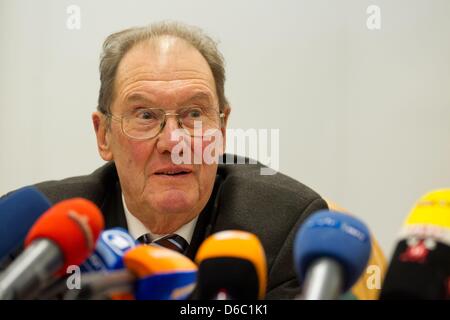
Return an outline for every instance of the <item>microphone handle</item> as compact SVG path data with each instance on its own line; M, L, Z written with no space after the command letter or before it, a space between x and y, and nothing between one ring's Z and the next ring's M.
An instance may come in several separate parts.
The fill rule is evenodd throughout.
M343 273L341 265L336 260L329 258L319 258L311 263L311 265L306 274L303 290L301 298L305 300L337 300L342 292L343 282Z
M134 292L134 285L137 279L136 276L127 269L107 272L83 273L81 277L81 288L78 290L68 290L63 300L101 300L108 299L110 295L114 293L129 294Z
M31 299L46 283L63 264L63 256L58 246L48 239L40 239L31 243L8 267L0 276L0 300L27 299Z

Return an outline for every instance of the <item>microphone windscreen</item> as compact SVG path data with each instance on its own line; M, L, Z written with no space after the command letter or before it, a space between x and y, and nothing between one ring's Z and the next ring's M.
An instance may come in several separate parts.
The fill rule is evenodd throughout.
M422 239L419 235L415 238L411 238L399 241L396 247L390 264L383 283L380 295L380 300L393 300L402 299L425 300L450 299L450 246L439 242Z
M175 251L162 247L151 245L139 245L126 252L123 258L124 263L128 270L135 274L137 278L134 295L137 300L179 300L186 299L192 292L195 286L197 275L197 266L190 259Z
M104 226L104 222L102 214L96 205L90 201L82 198L75 198L59 202L42 215L33 226L29 232L25 240L25 245L27 246L34 241L42 238L50 240L60 248L64 258L64 264L60 272L64 273L67 267L71 265L79 265L92 253L99 235Z
M0 246L0 260L9 254L21 244L22 244L28 232L37 219L46 211L50 208L51 205L48 199L34 187L25 187L12 193L0 200L0 233L1 237Z
M116 227L108 230L102 231L96 244L94 252L80 267L82 272L94 272L120 270L124 268L123 260L123 256L127 251L136 246L136 242L126 230L120 227Z
M325 210L320 210L309 217L302 225L297 233L294 243L294 262L299 277L303 282L310 264L314 259L327 257L336 260L342 267L344 275L343 290L344 292L351 288L365 269L371 253L371 240L369 231L365 224L356 218L342 213Z
M450 189L443 189L430 192L419 199L412 209L400 231L399 238L383 283L380 299L384 300L393 299L450 299Z
M450 189L442 189L440 190L432 191L420 198L411 211L404 223L405 226L418 225L434 225L450 229Z
M195 260L199 266L198 285L199 294L201 299L210 299L224 289L233 299L263 299L266 293L267 279L267 266L265 254L263 247L256 235L248 232L236 230L229 230L215 233L209 237L203 242L198 251Z

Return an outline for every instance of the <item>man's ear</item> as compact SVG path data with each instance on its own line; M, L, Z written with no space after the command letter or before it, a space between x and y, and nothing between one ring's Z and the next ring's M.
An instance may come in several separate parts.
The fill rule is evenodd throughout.
M98 149L99 153L103 160L108 161L113 160L113 155L111 151L109 140L110 130L108 126L106 117L100 112L94 112L92 115L92 120L94 128L96 135Z
M224 115L222 128L221 128L223 139L223 145L222 154L224 154L226 149L226 131L228 120L229 114L230 116L231 109L229 105L226 105L223 111Z

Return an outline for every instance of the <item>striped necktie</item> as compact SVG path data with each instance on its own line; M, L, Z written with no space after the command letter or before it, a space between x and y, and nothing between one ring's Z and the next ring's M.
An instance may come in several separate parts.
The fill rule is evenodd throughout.
M150 234L144 234L136 240L141 243L146 244L150 244L159 246L167 248L178 252L182 254L185 254L189 245L187 241L182 237L176 234L170 234L154 241L152 241Z

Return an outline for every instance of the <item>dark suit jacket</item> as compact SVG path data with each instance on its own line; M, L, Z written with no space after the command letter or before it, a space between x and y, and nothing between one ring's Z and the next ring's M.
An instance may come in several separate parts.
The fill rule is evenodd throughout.
M316 210L327 208L326 202L316 193L304 185L280 173L273 175L260 175L261 164L221 164L218 169L216 181L213 193L206 207L200 214L187 255L193 259L199 246L206 237L213 233L224 230L235 229L243 230L253 233L258 236L265 250L268 270L267 299L291 299L299 292L299 286L293 266L292 252L294 236L303 220ZM69 178L59 181L50 181L37 184L36 187L42 192L54 203L74 197L82 197L93 201L101 210L105 219L105 228L120 227L127 227L122 201L121 190L116 169L114 163L108 163L89 175Z

